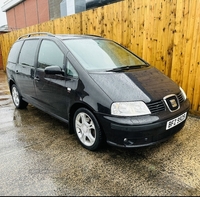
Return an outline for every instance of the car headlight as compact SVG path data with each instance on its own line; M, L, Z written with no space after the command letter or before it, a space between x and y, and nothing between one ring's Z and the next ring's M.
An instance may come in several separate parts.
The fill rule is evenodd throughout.
M179 87L183 96L183 97L185 101L187 97L185 92L184 91L181 87Z
M140 101L135 101L137 102L116 102L111 105L111 113L112 115L123 116L135 116L151 114L150 110L149 109L144 102Z

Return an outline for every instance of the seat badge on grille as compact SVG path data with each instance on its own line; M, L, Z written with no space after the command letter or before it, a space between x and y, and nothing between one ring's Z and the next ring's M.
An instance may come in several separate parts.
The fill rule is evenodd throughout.
M180 109L180 104L178 98L175 94L170 94L172 95L168 95L163 98L164 101L169 110L169 111L173 112L179 109Z
M177 107L177 103L175 99L171 99L170 102L173 108L176 108Z

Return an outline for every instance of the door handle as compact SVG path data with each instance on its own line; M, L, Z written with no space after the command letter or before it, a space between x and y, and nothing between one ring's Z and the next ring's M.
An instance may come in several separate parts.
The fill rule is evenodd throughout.
M67 87L67 92L70 93L71 92L71 88Z
M34 76L34 80L39 81L40 81L40 79L37 75L35 78Z

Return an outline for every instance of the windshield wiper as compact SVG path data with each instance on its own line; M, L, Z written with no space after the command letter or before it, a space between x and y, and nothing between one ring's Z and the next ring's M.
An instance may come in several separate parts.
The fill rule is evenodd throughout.
M111 69L106 71L107 72L118 72L131 69L136 69L144 67L148 67L148 65L146 64L142 65L136 65L124 66Z

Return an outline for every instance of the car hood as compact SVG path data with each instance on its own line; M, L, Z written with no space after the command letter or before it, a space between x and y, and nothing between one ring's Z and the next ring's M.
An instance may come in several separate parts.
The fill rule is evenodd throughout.
M114 102L142 100L146 103L163 99L166 96L172 94L177 94L180 90L178 85L160 71L151 66L144 69L131 70L127 72L112 72L94 73L90 73L91 78L96 82L99 86Z

